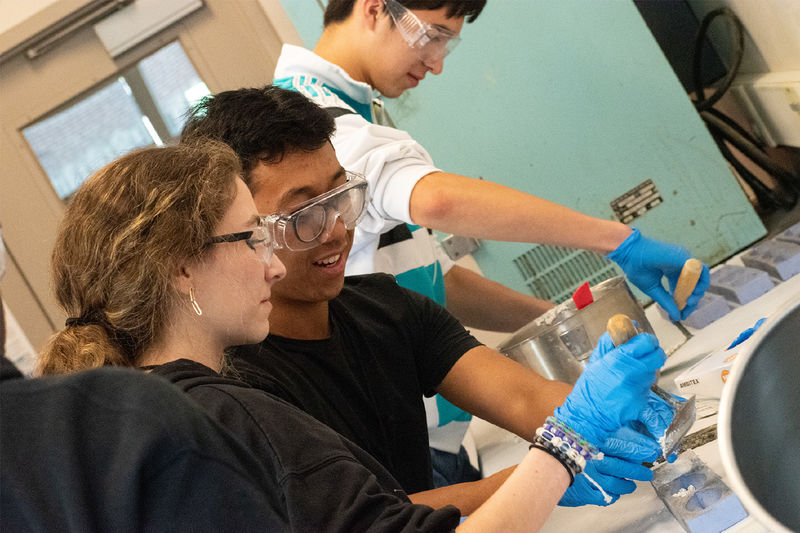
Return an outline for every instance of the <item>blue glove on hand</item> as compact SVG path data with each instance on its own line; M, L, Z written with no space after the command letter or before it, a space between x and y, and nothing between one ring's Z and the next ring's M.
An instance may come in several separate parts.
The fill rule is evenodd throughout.
M729 350L740 344L752 336L752 335L766 320L766 318L760 318L754 325L754 326L745 330L737 336L737 337L725 350Z
M588 461L584 471L586 475L580 475L576 477L573 484L566 491L557 504L563 507L576 507L586 505L608 506L617 501L621 495L631 493L635 488L635 483L612 475L608 476L600 473L594 463L604 463L605 461ZM607 494L611 497L611 501L606 502L604 496L600 490L587 479L587 475L599 483Z
M602 493L583 474L576 477L574 484L569 487L560 501L558 505L572 507L591 504L591 505L606 506L616 501L621 495L633 492L637 485L631 480L650 481L653 477L652 471L640 464L645 461L652 462L660 455L660 447L654 440L624 425L607 438L599 448L605 455L605 459L588 461L585 472L595 480L613 500L606 502Z
M629 425L633 430L638 432L653 442L659 441L665 434L674 417L674 412L671 406L651 390L647 405L640 414L639 418L629 423ZM673 452L665 459L670 463L674 462L677 458L677 452ZM663 454L660 444L657 447L658 453L656 459ZM648 459L647 462L653 462L655 459ZM676 398L685 399L675 396Z
M589 362L562 406L555 409L555 416L596 446L604 442L609 434L622 426L627 422L638 418L648 400L649 387L655 380L657 370L665 363L666 356L654 335L640 334L615 349L608 333L603 333Z
M657 439L663 436L671 423L675 413L669 404L649 389L647 402L637 418L619 430L629 439L633 439L642 450L642 447L653 449L656 453L655 457L643 457L621 454L620 450L613 452L600 448L604 453L631 460L641 459L640 462L653 462L661 455L662 451ZM590 356L589 361L597 360L604 356L606 352L613 348L613 344L602 339ZM671 463L675 461L677 454L673 453L666 460Z
M613 457L625 460L635 464L637 468L633 469L633 475L626 477L642 481L651 481L653 472L640 464L644 462L653 462L661 455L661 447L655 439L636 430L630 425L626 425L611 434L599 448L606 457Z
M657 439L663 437L674 416L674 411L667 402L650 390L646 406L640 414L637 421L640 421L651 435Z
M654 240L642 236L638 229L634 229L632 234L607 256L621 267L630 281L667 311L671 320L676 321L687 318L694 311L709 285L710 278L708 266L704 265L701 275L683 310L679 311L672 295L685 261L691 257L688 251L683 247ZM669 281L670 293L663 288L662 279L665 275Z
M650 441L655 447L657 452L660 453L660 447L651 437L657 439L664 435L674 416L674 412L667 402L650 390L648 393L648 398L647 403L636 420L642 424L643 428L631 427L630 429L637 433L641 437ZM608 341L602 336L600 340L590 356L589 362L595 361L601 358L614 347L609 338ZM651 462L659 456L651 460L643 459L641 460ZM624 455L617 457L631 458ZM634 320L634 324L638 327L638 324ZM625 430L624 426L621 430ZM637 431L640 429L644 431Z

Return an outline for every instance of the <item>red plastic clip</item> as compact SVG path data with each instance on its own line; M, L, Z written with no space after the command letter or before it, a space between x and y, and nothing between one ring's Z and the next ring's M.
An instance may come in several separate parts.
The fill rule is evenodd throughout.
M587 306L593 302L593 298L590 287L588 282L585 282L573 293L572 298L578 310L579 310Z

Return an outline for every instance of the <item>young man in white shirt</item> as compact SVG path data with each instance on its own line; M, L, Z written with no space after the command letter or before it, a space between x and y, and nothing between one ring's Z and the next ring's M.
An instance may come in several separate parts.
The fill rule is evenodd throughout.
M292 45L284 46L273 78L276 86L300 92L334 113L337 131L331 141L344 168L366 175L372 196L366 217L358 224L346 274L387 272L395 275L401 285L423 293L445 306L467 326L511 332L547 309L548 303L517 292L479 276L442 258L436 244L422 234L427 228L484 239L537 243L579 248L605 254L620 265L630 280L664 308L673 320L686 317L695 308L709 282L707 266L685 308L679 312L671 296L661 285L665 275L672 290L688 254L683 248L647 239L622 223L587 216L552 202L491 182L450 173L437 168L427 151L406 132L393 127L378 96L393 98L418 85L428 73L442 74L445 56L456 46L464 22L473 22L483 10L486 0L330 0L325 10L323 34L312 52ZM432 447L444 452L444 462L470 419L437 398L427 400ZM521 322L506 323L509 317L525 317Z

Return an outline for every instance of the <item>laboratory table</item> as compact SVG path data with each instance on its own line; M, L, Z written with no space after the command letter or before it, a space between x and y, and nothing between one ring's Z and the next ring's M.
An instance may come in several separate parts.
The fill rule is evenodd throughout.
M688 339L651 304L646 310L646 315L668 356L667 362L659 377L659 385L671 392L678 392L673 379L683 371L713 351L723 348L740 332L750 327L761 317L768 316L789 303L800 299L800 275L796 275L750 303L734 308L731 312L700 330L687 329L694 335ZM608 507L587 506L579 508L557 507L541 531L555 533L574 532L616 532L681 533L683 529L660 500L649 482L637 482L637 490ZM528 443L512 434L497 428L493 438L485 439L485 433L478 451L484 475L488 475L519 462L528 450ZM727 475L722 465L717 439L693 449L699 458L727 482ZM768 530L751 517L747 518L726 530L730 532L762 532ZM717 414L696 421L689 434L716 423ZM729 263L742 265L735 256Z

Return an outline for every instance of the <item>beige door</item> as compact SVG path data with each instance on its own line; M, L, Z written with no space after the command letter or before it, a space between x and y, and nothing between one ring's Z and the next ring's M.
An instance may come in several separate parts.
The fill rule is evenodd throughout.
M44 164L22 133L25 129L91 95L95 89L116 79L120 74L171 43L178 42L197 74L211 92L266 84L271 78L282 42L300 42L278 0L206 0L202 7L116 58L111 58L90 24L79 28L39 57L29 60L24 51L0 62L0 221L9 256L8 271L2 285L3 298L35 348L40 349L50 334L62 326L65 318L55 304L49 280L49 259L56 233L66 203L51 183ZM9 39L29 34L31 25L42 25L43 18L57 19L91 2L87 0L61 0L0 35L7 50Z

